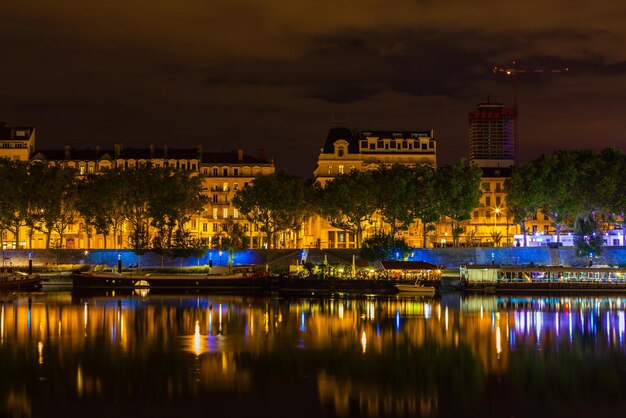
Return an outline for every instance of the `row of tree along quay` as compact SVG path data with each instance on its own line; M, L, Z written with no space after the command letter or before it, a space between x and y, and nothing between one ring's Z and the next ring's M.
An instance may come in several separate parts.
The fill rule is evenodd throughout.
M476 167L467 167L463 160L454 165L436 168L423 165L412 167L398 164L369 171L353 171L335 177L324 185L308 182L280 171L270 175L258 177L252 182L251 187L245 188L236 195L233 202L247 220L259 226L259 230L267 236L269 242L273 247L278 233L290 230L297 232L304 221L312 215L319 215L328 220L332 226L355 234L357 247L366 249L363 254L366 259L380 259L381 251L393 254L401 252L400 258L405 258L408 253L408 247L402 239L397 237L398 233L407 230L417 219L424 224L424 238L445 215L451 220L454 244L458 245L462 231L461 222L469 220L473 209L478 206L480 197L481 169ZM363 225L373 221L376 216L382 220L380 232L369 238L363 238Z
M228 252L230 265L234 252L250 247L246 224L234 219L226 220L214 240L194 236L185 226L195 216L203 212L209 201L203 190L203 177L194 172L146 166L122 170L118 169L77 177L73 169L55 165L0 159L0 234L10 230L19 242L20 228L25 227L30 242L36 230L46 234L46 248L61 247L67 226L82 219L88 247L94 235L111 236L116 244L123 225L128 234L128 246L140 256L147 251L155 251L165 257L189 257L203 255L211 246ZM276 248L278 234L289 231L299 234L304 222L314 214L325 218L332 226L354 234L357 246L365 259L405 258L410 249L397 234L418 220L424 225L424 244L428 234L444 216L452 223L453 246L458 246L463 229L461 225L478 205L481 194L481 168L467 166L461 159L457 164L435 168L422 165L411 167L399 164L370 171L354 171L336 176L324 185L279 171L269 175L258 176L247 186L237 192L232 202L239 212L265 236L270 248ZM556 152L517 167L506 185L507 204L525 233L525 223L539 211L550 217L558 234L572 228L582 253L599 252L602 242L601 225L623 220L626 194L626 162L623 152L610 149L601 152L587 151ZM363 226L377 218L383 225L372 237L363 237ZM58 238L52 241L53 231Z
M603 228L610 224L620 224L624 228L626 205L626 156L622 151L614 149L606 149L600 152L588 150L566 151L558 151L521 165L515 169L511 177L506 183L507 203L514 216L515 222L519 223L524 236L524 245L526 245L526 223L540 212L549 217L556 232L557 246L564 230L573 231L574 240L579 256L593 255L601 253L603 242Z

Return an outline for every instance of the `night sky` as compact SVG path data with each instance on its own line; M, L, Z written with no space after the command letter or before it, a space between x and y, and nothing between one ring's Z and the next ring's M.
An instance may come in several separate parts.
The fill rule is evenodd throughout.
M530 66L570 67L569 75L520 76L520 146L522 162L555 149L625 147L626 125L626 3L622 0L583 1L579 0L474 1L394 0L178 0L35 1L2 0L0 7L0 121L36 127L38 148L54 148L69 144L80 147L121 143L128 147L168 143L170 147L192 147L201 142L207 152L243 148L253 156L263 147L275 158L276 166L310 177L334 115L345 119L350 127L366 129L436 129L439 164L452 163L468 153L467 113L490 95L492 101L512 104L512 82L504 76L491 74L491 67L515 60Z

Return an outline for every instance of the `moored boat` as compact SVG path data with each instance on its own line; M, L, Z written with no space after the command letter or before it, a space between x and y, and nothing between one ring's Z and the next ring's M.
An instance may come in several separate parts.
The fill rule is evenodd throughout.
M460 277L459 286L463 291L514 292L518 291L535 292L626 292L626 269L602 267L529 266L492 265L465 265L460 267Z
M146 274L124 275L112 273L87 273L75 272L71 274L73 287L77 289L180 289L198 289L252 291L259 291L267 289L269 282L267 278L262 276L249 276L245 277L241 275L231 276L155 274Z
M396 284L395 286L399 292L404 293L421 294L428 295L432 295L436 292L436 288L433 286L425 285L417 282L412 284Z
M0 270L0 290L32 290L40 287L42 279L38 274L30 274L17 271L9 267L2 267Z

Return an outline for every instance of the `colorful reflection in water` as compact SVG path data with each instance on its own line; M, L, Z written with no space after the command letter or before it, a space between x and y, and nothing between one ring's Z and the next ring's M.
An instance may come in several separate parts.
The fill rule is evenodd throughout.
M626 406L620 396L626 388L625 297L513 297L445 295L441 298L350 297L302 298L225 295L191 296L120 295L79 297L68 293L41 293L4 296L0 306L0 409L8 415L62 416L72 412L83 414L97 411L125 416L152 415L177 415L202 411L237 414L268 413L313 416L445 416L467 415L502 416L513 410L516 416L578 416L598 408L612 413Z

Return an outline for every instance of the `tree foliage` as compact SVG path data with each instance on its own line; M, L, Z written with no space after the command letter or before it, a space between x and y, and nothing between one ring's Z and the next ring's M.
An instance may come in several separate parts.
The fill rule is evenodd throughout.
M405 240L401 239L395 238L390 234L386 234L383 232L378 232L364 240L362 247L360 250L360 255L364 260L369 261L403 260L407 259L411 251L411 250Z
M267 243L271 248L275 248L277 235L281 232L290 230L298 231L306 218L310 213L309 197L311 193L303 179L290 175L283 171L278 171L272 174L257 176L248 186L238 191L233 199L233 204L248 221L258 226L260 231L266 235Z

